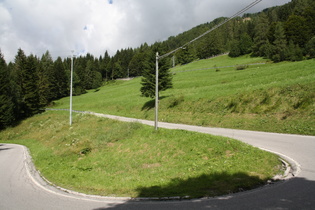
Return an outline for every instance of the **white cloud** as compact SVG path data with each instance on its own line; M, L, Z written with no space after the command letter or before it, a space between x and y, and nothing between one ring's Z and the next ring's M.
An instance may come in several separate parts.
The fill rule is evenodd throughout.
M0 48L7 61L13 61L18 48L22 48L26 54L33 53L41 56L46 50L50 51L53 57L70 55L72 49L78 52L89 52L97 56L101 55L107 50L113 55L118 49L130 47L136 47L145 42L152 43L159 40L163 40L172 35L176 35L195 26L205 22L209 22L215 18L222 16L230 16L254 1L252 0L221 0L221 1L209 0L99 0L0 0ZM290 0L265 0L258 4L252 11L257 11L272 6L286 3Z

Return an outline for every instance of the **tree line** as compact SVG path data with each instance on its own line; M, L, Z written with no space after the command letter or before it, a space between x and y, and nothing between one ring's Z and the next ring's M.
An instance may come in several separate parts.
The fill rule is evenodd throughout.
M253 14L247 14L234 19L197 41L183 48L170 57L160 60L160 91L172 87L171 76L169 69L173 64L185 64L198 59L205 59L221 53L229 52L230 57L236 57L246 54L268 58L276 62L287 60L292 61L315 58L315 2L311 0L293 0L289 3L284 5L266 9L261 12ZM0 50L0 129L13 124L19 120L26 118L38 113L52 101L69 95L71 58L58 58L54 61L48 51L40 57L25 54L23 50L19 49L14 61L7 64ZM199 25L176 36L171 36L167 40L149 45L145 43L134 49L130 48L118 50L112 57L106 52L98 58L88 54L74 58L74 71L73 94L77 95L84 94L86 90L98 88L107 82L118 78L142 76L141 96L154 97L153 91L155 87L155 53L162 55L180 47L184 45L226 19L224 16L211 22Z

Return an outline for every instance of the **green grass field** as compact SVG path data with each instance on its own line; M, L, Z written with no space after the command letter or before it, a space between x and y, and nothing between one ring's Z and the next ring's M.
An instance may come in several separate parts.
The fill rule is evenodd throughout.
M248 55L238 58L232 58L225 56L199 61L172 69L174 88L161 93L161 97L159 111L160 121L196 125L265 131L273 132L315 135L315 78L315 59L299 62L284 62L275 64L261 58L252 58ZM74 97L73 106L75 110L89 111L145 119L154 120L154 101L140 96L140 78L136 78L130 81L118 81L112 82L96 91L91 91L87 94ZM69 97L55 102L54 108L69 108ZM225 67L250 64L267 63L258 65L249 65L245 70L236 70L236 67Z
M157 132L151 127L135 123L125 123L88 115L74 114L72 127L69 126L69 113L65 111L48 111L21 122L18 126L0 132L0 140L11 143L25 144L30 150L36 166L46 178L56 184L69 189L87 193L110 196L153 197L180 196L200 197L207 196L215 196L253 188L262 184L275 175L281 173L281 165L277 156L232 139L178 130L161 129ZM315 135L315 114L315 80L314 60L295 62L271 63L264 59L247 56L232 58L222 56L213 59L203 60L172 69L174 88L161 93L160 108L160 120L163 121L196 125ZM91 90L86 94L74 97L72 106L76 110L87 111L146 119L154 119L154 101L140 96L140 77L129 81L113 81L97 90ZM54 102L53 108L69 109L69 97ZM245 70L235 70L238 65L249 65ZM265 63L257 65L248 64Z
M157 133L151 127L136 123L125 123L93 116L78 114L74 115L74 123L71 128L68 123L68 112L60 112L50 111L35 116L22 122L16 127L0 132L0 140L6 142L26 145L30 150L37 169L50 181L65 188L85 193L109 196L156 197L177 196L194 198L208 196L214 196L236 192L254 188L263 184L277 174L281 174L281 163L277 156L232 139L185 131L160 129Z

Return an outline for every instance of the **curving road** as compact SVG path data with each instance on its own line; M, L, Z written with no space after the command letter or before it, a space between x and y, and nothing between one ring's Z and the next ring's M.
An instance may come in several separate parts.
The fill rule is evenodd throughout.
M294 172L295 177L287 181L246 192L214 198L206 199L199 199L187 201L165 201L161 202L147 201L134 201L129 199L119 198L106 198L69 193L56 189L52 187L42 180L33 167L31 160L25 147L19 145L5 144L0 144L0 209L30 209L34 210L41 209L50 210L65 209L74 210L87 209L148 209L152 210L157 209L315 209L315 136L305 136L246 131L229 129L200 127L167 123L159 123L159 127L174 129L182 129L230 137L240 140L258 147L273 151L278 153L296 166ZM106 117L126 121L137 121L145 124L154 125L151 121L133 119L93 113L88 113L102 117Z

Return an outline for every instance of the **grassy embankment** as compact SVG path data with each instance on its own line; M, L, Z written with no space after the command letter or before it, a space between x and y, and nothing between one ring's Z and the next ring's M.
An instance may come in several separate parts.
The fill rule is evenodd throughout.
M284 133L315 135L315 59L299 62L284 62L275 64L261 58L252 58L248 56L237 58L230 58L226 55L212 59L204 60L171 69L175 74L173 78L174 88L161 93L161 98L159 110L159 120L168 122L207 126L231 128ZM154 101L140 96L140 77L129 81L119 81L103 87L97 92L92 91L82 96L74 97L74 109L145 119L154 120ZM54 108L69 108L69 97L55 102ZM237 71L235 67L219 68L223 66L231 66L266 62L266 64L249 66L244 70ZM199 70L205 68L216 67L215 69Z
M188 195L192 197L213 196L251 188L263 183L279 172L280 164L276 156L231 139L183 131L161 129L155 133L152 128L134 123L124 123L85 115L75 114L73 128L68 127L68 112L47 112L24 121L16 127L0 132L0 140L23 144L29 147L37 167L43 175L53 182L66 188L94 194L122 196L184 196ZM200 61L173 69L174 74L174 88L161 94L160 111L160 119L164 121L203 125L281 132L314 134L314 60L301 62L258 65L237 72L234 67L219 68L223 66L264 62L264 59L245 57L234 59L224 56L213 59ZM118 81L102 88L74 98L74 109L148 119L153 119L153 101L140 96L140 77L130 81ZM68 108L69 99L66 98L55 102L55 108ZM214 67L215 65L220 69L190 71L196 69Z
M93 194L113 196L150 197L181 196L199 197L221 195L253 188L265 183L276 174L281 173L281 165L277 156L232 139L178 130L172 130L160 129L157 133L151 127L136 123L125 123L88 115L75 114L73 127L68 126L68 112L45 112L22 122L16 127L0 132L0 140L10 143L16 143L26 145L30 150L36 166L45 177L52 182L67 189Z

